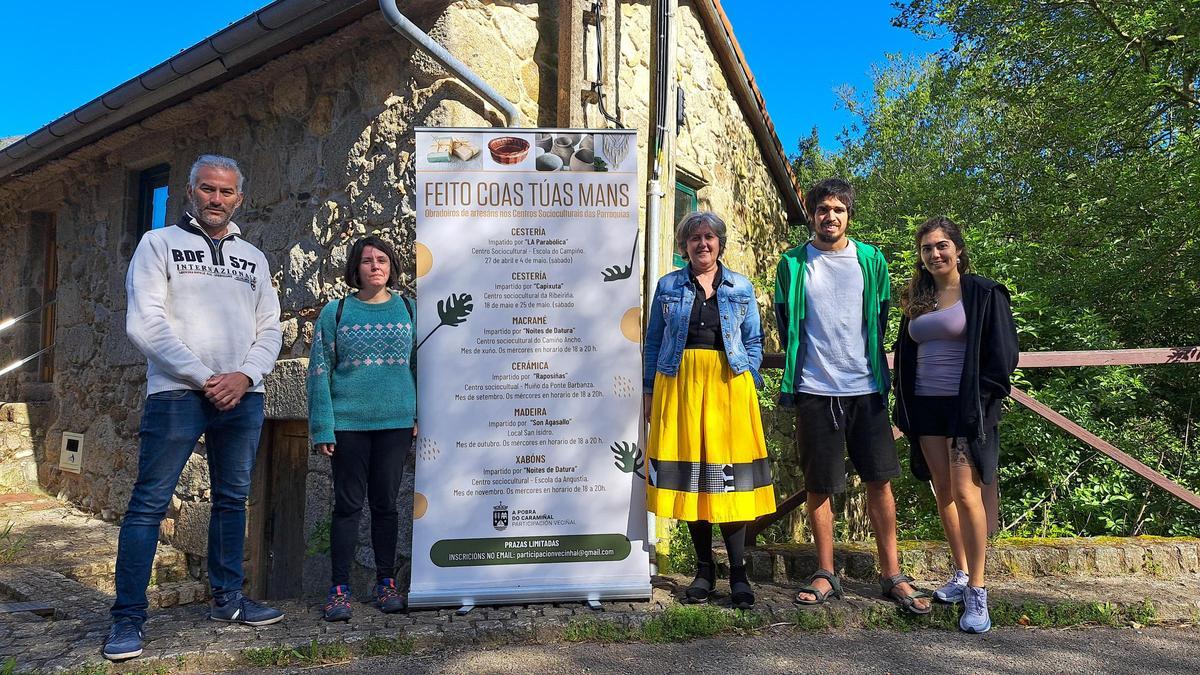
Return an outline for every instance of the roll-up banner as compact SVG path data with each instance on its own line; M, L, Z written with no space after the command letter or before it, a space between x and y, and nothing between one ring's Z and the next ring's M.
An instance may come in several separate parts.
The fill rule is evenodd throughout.
M580 600L638 599L650 596L643 453L639 445L641 341L636 132L619 130L491 129L423 128L416 131L416 229L419 437L417 441L410 605L419 607Z

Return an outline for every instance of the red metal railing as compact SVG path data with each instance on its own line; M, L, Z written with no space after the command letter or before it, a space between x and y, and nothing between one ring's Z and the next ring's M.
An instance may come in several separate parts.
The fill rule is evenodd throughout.
M1021 352L1018 368L1032 368L1131 365L1191 364L1200 363L1200 347L1080 351ZM1200 510L1200 496L1182 486L1058 413L1017 388L1013 388L1011 398L1124 467L1136 473L1181 501ZM756 535L805 503L806 491L799 490L778 505L775 513L761 517L750 525L750 542L754 541ZM764 355L763 369L784 367L784 354L773 353ZM996 528L995 504L989 505L989 530L994 532ZM893 434L896 439L901 435L898 429L893 428ZM892 356L888 354L888 364L892 366Z

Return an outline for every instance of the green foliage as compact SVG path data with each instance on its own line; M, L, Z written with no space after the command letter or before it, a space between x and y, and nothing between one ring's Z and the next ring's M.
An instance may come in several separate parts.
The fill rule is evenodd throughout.
M659 560L660 572L664 574L683 574L687 575L694 574L697 568L697 563L694 546L686 522L678 521L671 530L668 555L665 560Z
M895 298L917 262L911 233L927 216L946 215L963 225L974 269L1009 286L1023 351L1194 346L1200 325L1200 4L1155 0L1132 4L1107 0L1061 0L1052 4L998 0L914 0L900 4L896 24L923 33L949 35L955 47L921 62L895 55L877 69L871 92L843 91L843 102L857 118L837 156L822 156L815 136L803 143L792 165L805 182L832 174L850 175L859 192L854 235L881 246L891 262ZM1007 535L1200 535L1200 514L1023 408L1012 403L1001 429L1001 523ZM1200 491L1200 463L1191 460L1200 383L1194 364L1157 366L1032 369L1017 373L1016 384L1050 407L1193 491ZM928 490L907 476L894 485L899 503L902 537L936 537L941 530ZM899 316L897 308L888 335L893 340Z
M314 531L309 539L306 551L306 556L310 556L324 555L329 553L331 549L331 513L322 522L318 524Z

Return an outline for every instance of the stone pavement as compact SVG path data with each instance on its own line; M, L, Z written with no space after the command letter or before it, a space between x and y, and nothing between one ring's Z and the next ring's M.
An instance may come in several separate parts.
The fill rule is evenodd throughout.
M683 576L656 577L653 596L649 602L606 603L600 613L575 603L477 608L464 617L451 610L415 610L407 614L385 615L365 603L354 603L355 616L349 623L327 624L320 619L320 607L292 601L276 604L288 614L282 623L258 629L208 621L203 604L153 611L146 625L147 642L144 656L114 669L118 672L135 672L158 667L196 673L246 665L245 650L266 648L303 649L312 643L354 645L370 638L407 639L422 649L561 642L565 628L575 621L600 620L636 628L670 608L689 580ZM27 613L0 615L0 667L10 657L15 658L16 671L59 672L106 665L98 651L108 628L107 607L112 598L57 577L63 595L53 598L58 609L54 618L44 619ZM1193 622L1200 607L1200 578L1162 580L1094 577L1083 580L1065 578L1020 582L1008 580L991 584L992 602L1053 604L1091 602L1137 605L1144 597L1172 599L1157 612L1157 619L1176 624ZM847 599L814 611L840 614L837 625L854 626L871 613L892 612L894 606L879 598L877 584L847 579ZM797 621L792 588L761 584L755 587L759 600L755 610L766 626L792 625ZM0 584L21 590L13 569L0 570ZM715 605L728 607L727 585L720 581Z
M598 620L636 629L670 609L690 579L680 576L656 576L650 601L606 603L600 613L574 603L477 608L463 617L450 610L415 610L407 614L385 615L367 604L355 603L353 621L330 625L321 620L319 606L293 601L277 603L288 615L282 623L258 629L208 621L204 603L153 610L146 626L147 642L144 656L114 668L114 672L207 672L249 665L247 650L302 649L314 643L339 646L357 654L370 638L404 641L428 652L460 647L560 643L571 624ZM23 531L39 535L18 563L0 566L0 602L38 600L54 605L54 615L45 619L26 612L0 615L0 672L11 658L16 672L108 672L99 650L108 629L112 590L72 578L66 573L88 565L111 564L116 528L58 505L9 497L0 514L0 528L8 517ZM1118 577L1100 566L1077 568L1042 561L1026 570L1001 564L989 584L992 603L1078 606L1089 603L1110 603L1109 608L1138 607L1147 598L1155 602L1154 620L1172 625L1194 625L1200 617L1200 575L1187 563L1171 566L1164 562L1133 565L1133 561L1160 560L1146 550L1160 551L1162 559L1188 560L1192 540L1108 540L1075 544L1042 542L998 545L1000 561L1006 548L1072 550L1069 560L1095 559L1088 547L1115 546L1124 551ZM839 572L844 574L848 599L799 615L791 600L797 583L806 573L806 547L764 547L754 552L758 618L767 628L816 623L854 628L895 615L895 606L881 599L872 572L858 556L869 554L869 547L839 546ZM921 586L932 587L940 582L941 555L935 545L905 545L922 553L929 564L906 558ZM728 608L728 586L719 580L713 604Z

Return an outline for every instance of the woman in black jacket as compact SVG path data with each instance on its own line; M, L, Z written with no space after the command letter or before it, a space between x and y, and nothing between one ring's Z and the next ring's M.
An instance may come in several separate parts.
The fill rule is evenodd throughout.
M987 520L981 486L996 481L999 445L997 427L1020 352L1006 287L970 272L968 253L958 225L944 217L934 217L922 224L915 236L919 257L915 271L901 295L902 318L895 350L895 422L910 440L912 473L922 480L932 480L940 517L958 569L952 578L933 594L940 602L965 602L960 629L979 634L991 628L984 573L987 541Z

